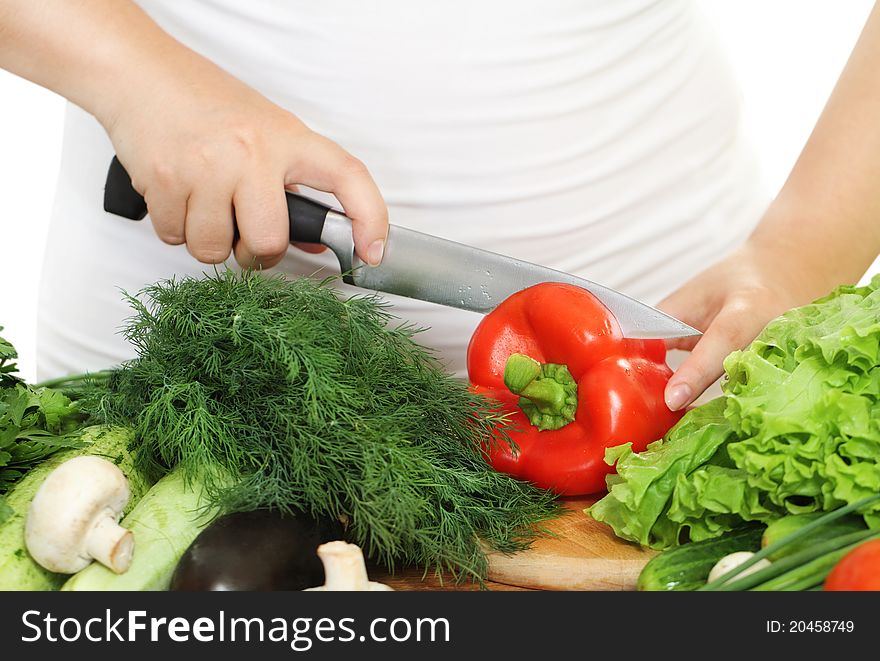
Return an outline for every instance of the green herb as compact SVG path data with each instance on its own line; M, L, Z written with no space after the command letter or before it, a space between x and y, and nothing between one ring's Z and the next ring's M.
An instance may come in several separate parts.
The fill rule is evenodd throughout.
M786 549L853 512L864 509L880 501L880 493L860 500L824 514L775 542L761 549L747 560L699 589L705 591L731 591L751 589L760 590L787 589L807 589L821 582L841 557L863 541L880 536L880 530L864 530L844 533L827 539L822 539L790 555L785 554ZM780 557L765 568L745 576L741 574L763 558Z
M203 279L188 278L153 285L129 300L136 312L123 331L139 355L110 377L110 393L101 404L103 417L109 422L131 424L136 432L136 461L155 474L178 465L188 479L203 482L212 502L228 512L266 507L348 519L350 536L367 554L386 565L417 564L452 573L456 577L486 577L487 563L480 540L507 553L524 548L536 535L534 524L558 513L552 495L489 469L484 449L498 431L505 438L507 421L492 405L446 373L434 355L413 340L418 331L410 325L392 326L393 318L375 296L341 300L327 282L227 272ZM215 467L238 478L234 487L214 481Z
M638 455L626 447L609 451L605 460L617 464L617 476L608 477L609 494L588 510L592 516L611 525L618 535L657 548L667 548L681 542L716 537L749 521L769 522L787 514L830 511L880 492L880 311L880 276L866 287L843 287L810 305L792 310L771 322L746 350L735 352L725 359L724 397L689 412L665 438ZM880 527L880 503L862 512L868 527Z
M78 428L84 419L77 405L60 392L48 388L31 386L25 383L15 374L17 353L9 342L0 337L0 522L9 517L11 512L2 497L27 471L47 457L62 448L78 447L79 442L71 432Z
M7 388L22 380L14 374L17 370L17 365L13 362L18 356L17 352L11 343L0 336L0 388ZM0 326L0 332L4 328Z

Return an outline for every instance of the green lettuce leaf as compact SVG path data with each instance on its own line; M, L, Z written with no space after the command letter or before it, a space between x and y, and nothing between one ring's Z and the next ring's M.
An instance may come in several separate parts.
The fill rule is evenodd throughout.
M682 525L673 522L666 516L671 495L679 478L687 475L711 460L732 434L732 429L723 414L725 402L722 397L689 412L667 434L663 440L653 443L642 453L633 453L629 443L606 450L606 461L611 465L616 464L617 472L607 477L608 495L587 510L591 516L612 526L620 537L648 546L660 548L676 544Z
M734 352L725 361L724 396L689 412L663 439L637 455L628 447L609 452L605 460L617 466L617 474L608 477L608 495L586 511L595 518L611 525L620 537L658 548L714 537L750 521L766 522L784 514L832 510L880 491L880 276L865 287L843 287L810 305L795 309L772 321L746 350ZM863 513L869 525L880 526L880 505Z

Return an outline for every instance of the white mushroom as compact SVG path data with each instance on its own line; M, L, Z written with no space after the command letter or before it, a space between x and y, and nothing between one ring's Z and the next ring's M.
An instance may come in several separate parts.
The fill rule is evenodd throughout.
M390 591L394 589L385 584L369 581L362 551L357 545L339 541L333 541L320 545L316 551L324 566L325 576L325 582L323 586L307 589L307 591Z
M134 548L133 533L117 524L130 495L127 480L119 468L111 462L96 456L81 456L66 461L49 474L35 495L28 511L25 532L25 542L28 551L35 561L50 571L69 574L82 570L95 559L118 574L124 572L130 564Z
M723 557L714 565L709 574L708 581L710 583L720 578L725 574L749 560L755 554L752 552L742 551L729 554ZM734 578L738 579L770 566L770 561L765 558L759 560L753 565L744 570Z

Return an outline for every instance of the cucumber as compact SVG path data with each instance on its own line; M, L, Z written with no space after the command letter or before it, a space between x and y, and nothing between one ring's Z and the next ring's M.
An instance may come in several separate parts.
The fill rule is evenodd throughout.
M767 557L772 561L796 553L821 542L849 534L867 530L867 526L862 515L850 514L828 523L792 543L787 544ZM826 514L825 511L805 514L788 515L774 521L769 524L763 534L761 544L762 549L774 543Z
M62 591L156 591L167 590L177 562L199 533L215 518L217 511L209 507L200 484L187 481L179 469L170 472L156 483L122 521L121 525L133 532L135 543L133 559L127 571L118 575L98 563L93 563L70 578L62 587Z
M32 559L26 550L24 532L27 512L34 495L49 473L66 460L83 455L102 455L117 464L128 479L131 497L125 510L130 511L137 501L149 488L147 481L134 467L127 448L132 438L131 431L125 428L97 426L85 429L81 437L86 446L56 453L27 473L6 495L5 500L13 514L0 525L0 591L11 590L56 590L67 579L66 575L53 573L43 568Z
M645 566L639 576L637 585L639 590L648 591L687 591L696 590L704 585L713 566L724 556L739 551L757 551L760 545L763 527L758 526L738 528L718 538L697 542L693 542L669 549L652 558Z

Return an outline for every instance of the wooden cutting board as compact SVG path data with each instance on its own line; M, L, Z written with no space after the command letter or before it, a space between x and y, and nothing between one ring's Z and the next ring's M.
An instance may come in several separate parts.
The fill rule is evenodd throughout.
M508 556L495 552L489 554L489 580L504 584L527 588L555 590L635 590L638 574L655 552L616 538L610 527L600 523L583 513L583 509L591 505L596 499L573 499L562 500L569 512L547 523L546 528L556 536L538 538L528 550Z

